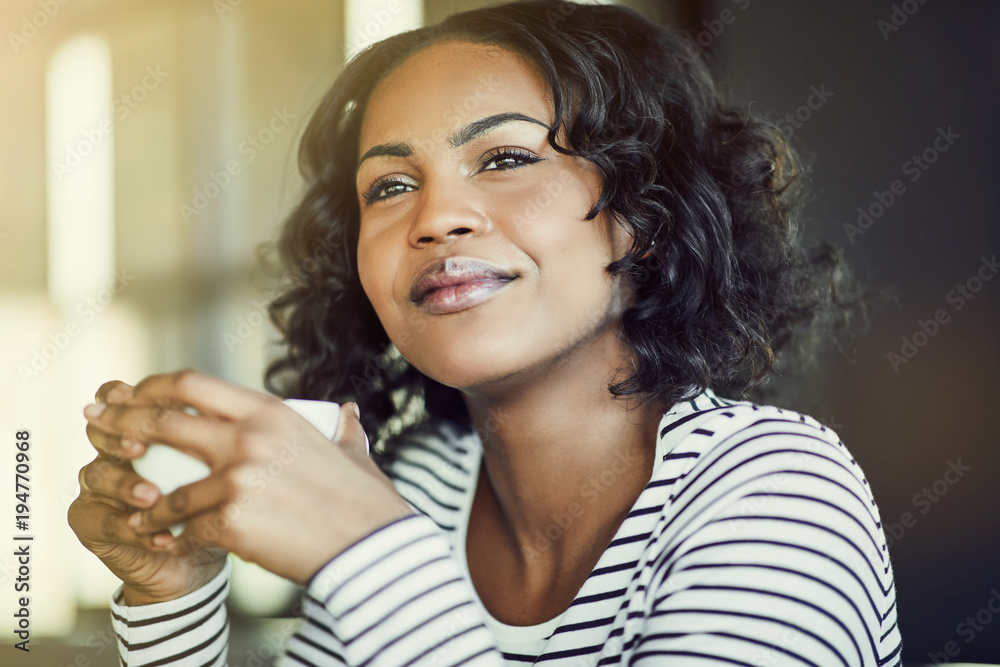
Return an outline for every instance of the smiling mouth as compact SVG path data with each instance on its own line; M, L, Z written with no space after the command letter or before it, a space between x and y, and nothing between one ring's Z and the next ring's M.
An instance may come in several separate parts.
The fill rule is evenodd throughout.
M421 299L414 302L418 307L431 314L446 314L462 311L477 305L489 299L517 278L489 277L467 281L434 289L428 293Z

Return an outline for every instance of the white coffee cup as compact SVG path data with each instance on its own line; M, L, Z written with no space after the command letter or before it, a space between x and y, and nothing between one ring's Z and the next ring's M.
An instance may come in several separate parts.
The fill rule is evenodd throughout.
M208 476L211 470L204 462L171 446L164 444L151 443L144 454L132 462L133 468L138 475L156 484L162 495L166 495L181 487L198 481ZM340 406L337 402L305 399L285 399L283 402L309 421L328 439L333 439L338 425ZM176 524L169 529L177 537L183 530L184 524ZM184 411L194 415L200 414L193 408L185 406ZM366 451L368 451L368 440L366 434Z

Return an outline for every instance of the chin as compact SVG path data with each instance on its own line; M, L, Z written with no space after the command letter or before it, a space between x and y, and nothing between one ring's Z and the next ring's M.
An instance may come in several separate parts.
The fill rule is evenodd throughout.
M511 340L507 345L497 341L486 342L481 340L468 344L454 342L429 348L430 352L414 356L404 355L416 369L425 375L444 385L460 390L471 390L508 377L517 371L524 362L514 358L512 352L516 347Z

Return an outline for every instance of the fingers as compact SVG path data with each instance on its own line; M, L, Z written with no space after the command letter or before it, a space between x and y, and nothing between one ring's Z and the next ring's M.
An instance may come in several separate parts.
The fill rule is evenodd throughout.
M102 456L98 456L95 460L81 469L79 475L79 481L82 493L87 493L116 501L115 505L122 508L126 505L140 508L152 506L160 497L159 490L152 484L126 468L113 462Z
M228 497L228 486L220 474L215 474L205 479L182 487L163 497L161 501L146 509L131 513L128 519L129 527L140 535L152 534L166 529L195 515L219 509L225 502Z
M119 545L123 544L149 550L165 550L171 542L169 532L138 534L126 523L132 511L119 509L98 501L80 496L71 504L68 513L68 522L81 543L100 557L100 545Z
M105 431L93 424L87 423L86 432L88 438L98 452L115 462L133 460L145 453L146 444L141 441L134 440L131 436L123 436Z
M234 430L231 425L203 415L189 415L177 404L170 406L161 403L156 405L112 404L92 404L85 407L84 414L88 421L87 434L96 448L109 456L132 460L144 453L146 443L165 443L203 460L211 467L226 457L233 448ZM203 443L212 443L212 448L206 448Z
M103 384L98 390L94 397L97 403L117 403L122 402L133 395L134 391L133 387L121 381L115 380Z
M88 438L98 450L119 459L133 459L144 453L145 445L133 443L129 446L123 447L120 438L117 434L113 436L88 424L86 431ZM102 384L95 395L96 406L103 406L109 403L120 403L131 397L135 391L132 386L118 380L114 380Z
M186 369L172 373L152 375L142 380L135 388L134 398L146 401L158 400L189 405L197 409L201 413L233 420L240 420L251 416L262 407L263 402L276 399L260 393L190 369Z

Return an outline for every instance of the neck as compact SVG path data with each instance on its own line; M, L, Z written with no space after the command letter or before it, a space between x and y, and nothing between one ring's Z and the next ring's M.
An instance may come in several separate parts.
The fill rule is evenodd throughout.
M520 566L544 579L556 571L584 562L604 549L650 479L655 455L656 428L668 404L650 402L640 407L612 397L607 387L625 356L615 335L600 336L556 365L513 388L510 383L501 390L463 394L483 445L483 460L477 502L482 502L481 511L492 512L512 550L520 555Z

